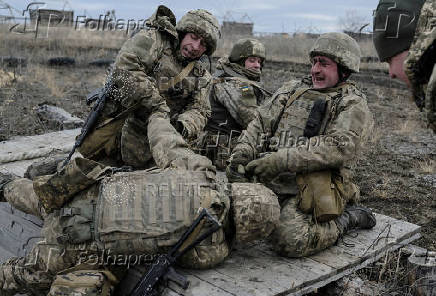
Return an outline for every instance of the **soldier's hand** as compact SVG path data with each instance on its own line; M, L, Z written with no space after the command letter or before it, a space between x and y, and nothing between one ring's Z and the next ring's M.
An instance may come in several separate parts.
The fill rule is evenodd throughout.
M177 131L181 134L183 138L188 139L186 138L190 138L194 136L191 128L189 128L189 124L187 122L177 121L175 127Z
M245 168L247 172L253 175L258 177L261 182L269 181L276 177L278 174L285 171L287 167L287 150L280 150L277 152L271 153L262 158L251 161Z
M228 165L226 169L226 174L229 181L230 182L249 182L248 178L245 175L245 171L244 166L250 161L250 157L249 156L244 154L243 151L234 151L234 153L233 153L228 161Z
M245 175L244 169L243 165L239 164L237 166L233 165L228 165L226 168L226 175L230 183L234 183L238 182L245 183L249 182L248 178Z

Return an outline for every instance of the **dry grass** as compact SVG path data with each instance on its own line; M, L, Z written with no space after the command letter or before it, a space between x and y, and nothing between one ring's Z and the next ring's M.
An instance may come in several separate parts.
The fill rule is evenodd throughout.
M426 159L424 159L417 162L416 167L416 168L420 173L427 174L432 174L436 173L436 161L430 158Z
M398 134L405 135L409 135L413 134L416 130L421 128L422 123L420 121L413 119L406 119L399 127L396 131Z
M58 56L67 56L79 58L80 60L96 58L107 57L109 52L116 52L126 40L128 36L124 31L92 31L85 28L81 28L77 30L72 27L55 27L49 28L42 26L39 27L37 38L35 38L35 33L28 33L22 34L9 32L8 25L0 24L0 39L2 42L0 45L0 55L6 56L19 55L24 56L31 60L35 60L39 61L43 58ZM308 62L307 54L316 39L300 34L293 37L288 35L260 36L255 38L260 40L266 46L268 59L276 61L288 61L304 63ZM218 41L218 48L214 55L219 56L228 55L233 45L240 37L229 37ZM362 50L362 56L377 56L371 40L366 40L359 43ZM369 67L372 65L367 65L364 67Z

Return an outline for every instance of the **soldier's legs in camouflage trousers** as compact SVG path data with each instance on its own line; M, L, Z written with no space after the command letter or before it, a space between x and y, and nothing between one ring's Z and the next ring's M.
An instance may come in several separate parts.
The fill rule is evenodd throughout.
M4 190L4 196L7 201L15 208L28 214L36 216L44 220L45 215L44 211L40 205L38 198L33 188L33 181L29 179L25 178L18 178L5 185Z
M312 215L301 212L297 207L297 201L294 197L285 201L281 209L280 221L271 238L275 249L280 255L288 257L300 257L309 256L325 249L333 245L337 240L339 236L339 231L334 221L322 223L315 223L312 218Z
M73 266L74 257L71 252L64 252L60 245L48 244L41 242L34 246L31 252L24 257L12 258L0 265L0 295L7 293L13 294L18 293L31 293L37 295L46 295L55 275L59 271Z

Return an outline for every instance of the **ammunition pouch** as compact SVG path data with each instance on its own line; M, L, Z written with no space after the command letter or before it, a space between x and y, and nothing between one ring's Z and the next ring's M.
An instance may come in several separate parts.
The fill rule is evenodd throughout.
M325 170L303 174L297 174L296 178L299 191L297 197L299 209L303 212L313 214L315 221L322 222L327 222L332 220L341 215L348 200L348 195L344 188L343 180L341 176L333 173L329 170Z
M57 237L57 241L61 244L79 244L87 242L95 238L95 226L94 228L96 201L92 200L79 200L78 202L74 202L74 206L61 208L60 210L56 210L55 213L60 216L59 223L62 228L62 235Z
M116 277L110 272L106 270L80 270L62 274L58 274L51 286L48 296L61 296L78 295L101 296L109 296L113 294L115 284L117 283Z

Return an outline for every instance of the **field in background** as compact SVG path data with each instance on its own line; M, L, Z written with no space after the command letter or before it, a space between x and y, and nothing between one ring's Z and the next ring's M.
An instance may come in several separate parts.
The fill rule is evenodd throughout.
M41 61L46 58L60 56L68 56L76 58L80 61L87 59L92 59L106 57L112 57L120 48L128 36L124 31L91 31L85 28L77 29L65 27L48 29L43 27L38 30L37 38L35 38L35 33L27 33L21 34L8 31L8 25L2 24L0 27L0 39L2 42L0 45L0 56L15 55L23 56L32 61ZM308 63L307 53L315 40L311 35L299 34L294 36L288 35L277 35L253 37L258 39L266 46L267 54L267 59L275 61L288 61L304 63ZM213 56L221 57L228 54L234 44L240 37L228 36L219 40L217 49ZM363 57L375 57L376 53L371 40L365 40L359 41Z

